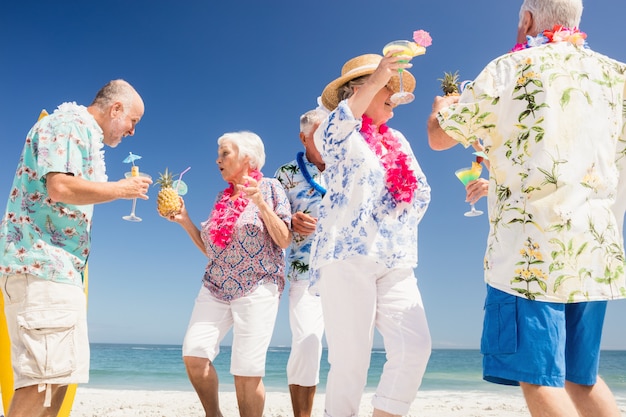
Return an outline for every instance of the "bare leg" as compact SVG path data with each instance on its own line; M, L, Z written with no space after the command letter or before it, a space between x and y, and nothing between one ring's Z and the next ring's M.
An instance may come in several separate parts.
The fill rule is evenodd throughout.
M568 417L579 416L574 404L564 388L542 386L519 382L530 412L532 417Z
M205 411L206 417L222 417L219 405L219 400L218 389L219 383L217 374L212 364L208 359L204 358L189 356L183 358L185 364L188 376L198 396Z
M316 390L316 386L302 386L293 384L289 386L292 405L294 413L294 417L310 417L312 412L314 397Z
M236 393L240 416L243 417L262 417L265 401L265 389L261 377L247 377L234 375L234 380Z
M400 417L402 416L391 414L389 413L378 409L374 409L372 416L373 417Z
M17 389L14 394L7 416L8 417L56 417L61 406L67 389L67 385L51 385L51 391L52 398L50 407L43 407L45 396L45 390L38 393L38 386L34 385Z
M618 408L614 397L606 383L599 376L595 385L587 386L566 382L565 388L581 417L620 417L621 414Z

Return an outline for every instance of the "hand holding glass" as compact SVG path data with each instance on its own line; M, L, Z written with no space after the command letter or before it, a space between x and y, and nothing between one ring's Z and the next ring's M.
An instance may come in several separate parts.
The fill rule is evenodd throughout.
M143 220L135 214L136 202L137 198L134 198L132 202L131 214L121 217L125 220L129 221L138 222ZM124 177L129 178L135 176L139 176L146 177L151 179L151 176L142 172L139 172L137 166L133 166L131 172L126 172Z
M463 184L465 187L470 182L475 180L479 178L481 174L482 170L482 165L476 162L472 162L472 166L459 169L455 172L455 174ZM468 217L478 216L483 214L483 212L475 209L474 204L475 203L471 203L471 210L463 214Z
M394 56L403 55L407 55L413 57L425 53L425 48L418 45L413 42L405 40L398 40L388 43L383 49L383 55L387 55L387 53L393 50L399 50L399 52L394 53ZM402 69L403 68L398 69L398 73L400 87L400 91L391 96L391 100L395 105L407 104L413 101L415 97L411 92L404 91ZM403 60L397 62L405 63L409 61Z

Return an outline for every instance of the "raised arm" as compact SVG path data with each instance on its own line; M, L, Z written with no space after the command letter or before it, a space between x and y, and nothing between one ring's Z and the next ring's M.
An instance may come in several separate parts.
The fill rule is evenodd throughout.
M46 175L46 186L51 199L56 202L75 205L83 205L103 203L119 199L125 199L140 198L146 200L149 198L146 193L152 181L148 178L144 177L132 177L113 182L96 182L83 179L67 173L51 172Z

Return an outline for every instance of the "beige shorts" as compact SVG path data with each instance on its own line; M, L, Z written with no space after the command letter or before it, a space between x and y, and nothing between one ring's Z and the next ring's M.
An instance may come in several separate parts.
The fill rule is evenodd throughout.
M15 388L44 384L57 384L88 383L90 355L86 319L86 298L82 288L71 285L47 281L28 274L0 275L0 285L4 299L5 311L10 339Z

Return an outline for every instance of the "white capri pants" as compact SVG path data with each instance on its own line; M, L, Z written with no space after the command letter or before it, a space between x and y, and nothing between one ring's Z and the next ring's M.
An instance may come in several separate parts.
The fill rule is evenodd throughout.
M324 326L321 301L319 296L314 295L309 292L309 280L290 282L289 293L289 319L292 336L291 350L287 365L287 377L289 385L298 385L307 387L316 386L319 382L320 363L322 352L322 339L324 331Z
M271 340L279 304L279 294L277 284L263 284L246 296L227 302L215 298L206 287L202 286L197 296L183 344L183 356L206 358L213 362L219 352L220 343L232 326L233 336L230 373L237 376L252 377L264 377L267 351Z
M323 309L330 367L326 388L325 415L329 417L340 417L357 416L363 391L366 384L375 327L383 338L387 359L372 402L373 407L391 414L402 415L407 414L420 386L431 352L431 338L416 278L412 268L389 269L369 257L360 256L326 265L319 269L319 285Z

